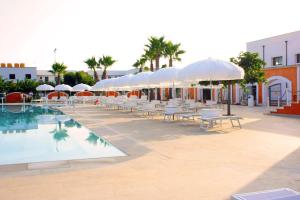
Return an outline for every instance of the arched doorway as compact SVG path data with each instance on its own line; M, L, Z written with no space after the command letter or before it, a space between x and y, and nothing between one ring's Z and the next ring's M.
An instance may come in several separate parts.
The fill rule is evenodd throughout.
M290 80L282 76L273 76L267 79L268 83L266 84L264 89L265 93L264 95L265 101L266 103L268 99L269 101L269 105L274 106L278 106L278 101L280 104L281 105L285 105L287 101L288 102L291 102L292 98L292 84Z

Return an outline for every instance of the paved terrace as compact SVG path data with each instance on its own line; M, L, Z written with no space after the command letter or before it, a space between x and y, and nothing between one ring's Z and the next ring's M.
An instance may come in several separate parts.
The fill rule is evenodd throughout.
M231 129L228 122L222 126L226 129L206 132L200 130L198 123L165 122L160 119L152 120L140 117L133 113L116 111L105 111L93 106L85 106L74 109L64 107L64 111L86 126L107 139L117 147L126 152L129 156L115 159L93 160L86 162L74 162L54 168L20 170L4 167L0 169L0 197L5 200L18 199L28 199L33 200L50 199L63 200L67 199L78 200L120 199L141 200L153 199L180 200L186 199L193 200L216 200L229 199L230 194L283 187L288 187L300 191L300 119L265 115L262 108L233 107L233 112L244 117L242 121L243 129Z

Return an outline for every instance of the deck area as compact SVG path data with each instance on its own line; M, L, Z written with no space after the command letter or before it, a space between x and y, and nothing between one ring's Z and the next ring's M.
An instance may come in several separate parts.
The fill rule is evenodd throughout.
M25 169L12 166L8 168L0 167L0 198L8 200L16 199L45 200L51 199L62 200L68 199L77 200L104 200L108 199L121 200L161 199L172 200L194 199L217 200L229 199L230 195L236 193L285 187L300 191L300 119L281 116L264 115L261 107L252 108L237 106L232 106L233 113L241 116L242 129L234 129L226 122L221 129L218 128L208 132L202 131L199 127L199 123L189 122L164 121L160 118L149 119L138 116L134 113L121 111L108 111L92 106L85 105L75 108L62 108L62 110L84 125L110 141L113 145L127 153L126 157L97 161L66 163L58 167L51 167Z

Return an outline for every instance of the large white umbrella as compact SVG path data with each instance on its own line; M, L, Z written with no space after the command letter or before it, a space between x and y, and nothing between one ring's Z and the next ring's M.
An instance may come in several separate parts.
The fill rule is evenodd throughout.
M107 79L107 81L105 83L104 87L105 91L111 91L115 90L115 85L117 78L110 78L112 79Z
M53 91L54 89L54 87L50 85L46 84L41 84L43 85L39 85L36 89L38 91L44 91L44 95L46 96L46 92L49 91Z
M54 87L50 85L46 84L41 84L43 85L39 85L36 89L38 91L53 91L54 89Z
M92 88L92 90L97 91L108 91L112 90L113 85L114 81L118 78L113 78L111 79L105 79L97 82Z
M117 78L116 79L114 83L114 89L120 91L126 91L130 90L130 86L129 86L131 79L135 76L132 74L127 74L129 75L125 75Z
M65 84L62 84L55 86L54 90L55 88L55 91L71 91L74 89L70 86Z
M195 83L196 83L200 81L211 81L232 80L238 80L243 79L244 75L244 69L230 62L225 61L216 59L209 58L209 59L202 60L191 64L183 68L178 75L178 81L184 82Z
M179 84L178 77L178 75L180 71L182 68L178 67L170 67L166 68L163 68L159 70L154 72L150 77L149 79L149 83L150 85L154 85L160 87L173 87L173 85Z
M83 91L89 91L93 88L92 87L86 84L81 83L79 84L78 84L74 86L73 85L73 90L71 91L80 91L78 92Z
M179 85L180 82L178 82L178 75L181 69L180 67L170 67L166 68L163 68L159 70L154 72L150 77L149 79L149 83L151 86L160 87L167 87L172 88L172 97L175 98L175 87Z
M197 83L200 81L219 81L223 80L228 81L228 98L227 115L231 115L230 107L231 97L231 80L239 80L244 78L244 69L230 62L225 61L216 59L212 59L210 58L208 59L202 60L189 65L183 68L178 75L178 80L182 82L189 83Z
M150 79L149 79L152 73L153 75L153 72L152 72L141 72L133 76L129 82L129 87L133 88L134 89L138 89L147 88L151 87Z
M93 87L92 85L92 90L95 91L101 91L101 90L103 86L103 84L105 80L103 80L96 82L96 83Z

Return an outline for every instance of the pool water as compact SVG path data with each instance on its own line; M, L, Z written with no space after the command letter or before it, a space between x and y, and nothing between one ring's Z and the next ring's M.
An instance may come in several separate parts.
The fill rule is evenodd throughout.
M0 115L0 165L27 163L82 159L125 156L125 154L100 136L94 133L66 115L59 111L48 107L36 106L17 106L1 106Z

